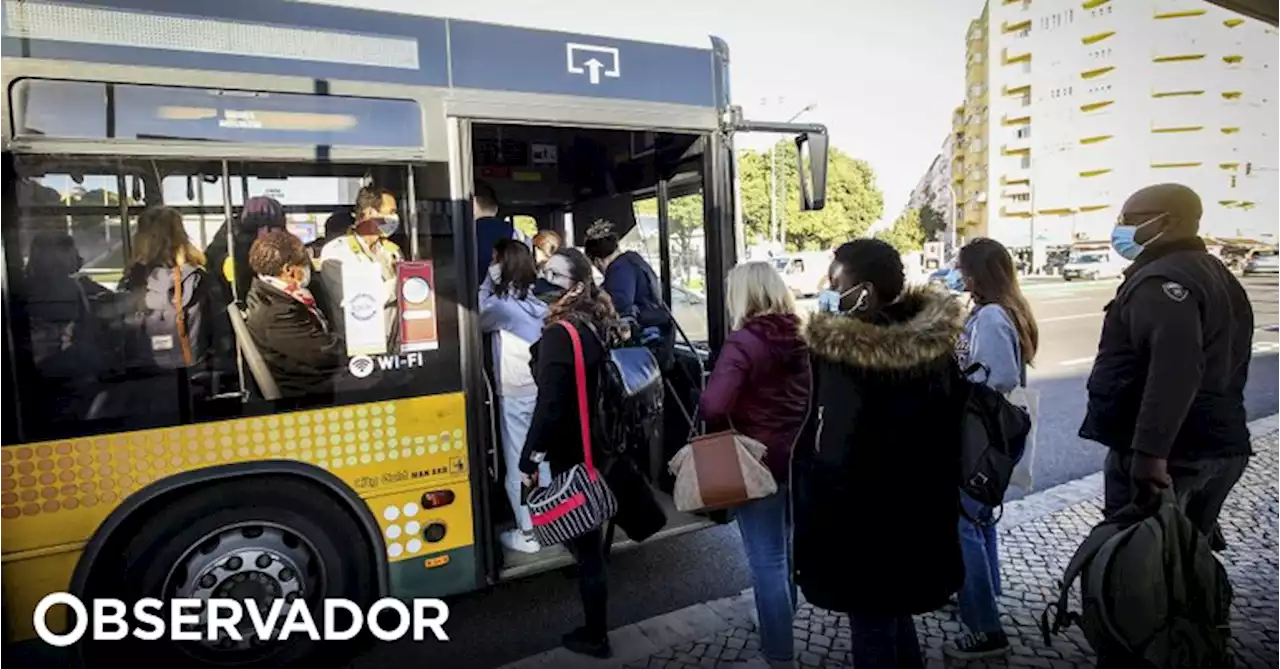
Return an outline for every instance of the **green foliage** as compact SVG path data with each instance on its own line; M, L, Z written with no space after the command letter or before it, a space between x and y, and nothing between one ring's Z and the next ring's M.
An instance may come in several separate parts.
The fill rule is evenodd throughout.
M854 158L834 147L829 150L826 202L823 211L801 212L796 150L793 141L786 139L779 141L775 148L779 224L784 227L788 250L824 250L863 235L882 215L884 210L883 195L876 185L874 172L868 163ZM738 153L738 173L740 181L742 214L748 245L768 240L770 228L770 153L744 150ZM673 266L679 267L679 254L687 250L695 235L699 233L703 218L702 199L699 194L674 199L670 204L671 224L673 240ZM656 200L637 203L637 213L657 215Z
M897 218L891 227L876 234L876 238L886 242L895 247L900 253L904 253L921 250L926 237L925 231L921 224L921 209L909 209Z
M919 211L920 224L924 231L927 240L935 241L940 240L947 227L946 214L931 206L935 195L932 188L926 187L924 195L924 203Z
M668 207L671 238L672 268L678 282L688 286L693 281L692 268L702 266L704 262L695 251L694 238L701 235L704 216L703 199L700 192L675 198L669 201ZM657 216L657 198L636 202L636 214Z
M793 141L784 139L775 144L778 208L778 214L790 250L818 250L829 249L851 239L862 236L884 213L883 195L876 185L874 171L867 162L853 158L833 146L829 151L826 202L823 210L815 212L801 212L796 150ZM768 152L741 151L738 157L744 225L750 240L767 240L770 228L770 191L769 187L770 157Z

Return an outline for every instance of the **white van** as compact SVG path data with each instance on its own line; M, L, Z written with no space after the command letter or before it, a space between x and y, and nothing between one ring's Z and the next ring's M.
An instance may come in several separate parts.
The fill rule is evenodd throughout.
M835 256L832 251L819 251L817 252L797 252L773 257L769 261L779 273L794 295L800 298L810 297L826 289L829 281L828 273Z
M1122 278L1124 270L1132 263L1122 257L1108 245L1104 247L1092 246L1084 248L1072 248L1066 263L1062 268L1061 272L1065 281L1071 281L1077 279L1087 279L1091 280L1117 278Z

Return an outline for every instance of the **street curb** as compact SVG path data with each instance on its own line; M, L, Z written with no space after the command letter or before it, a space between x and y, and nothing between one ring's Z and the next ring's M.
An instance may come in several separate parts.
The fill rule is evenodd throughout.
M599 660L583 656L558 648L531 656L504 665L499 669L540 669L615 668L644 659L667 648L707 637L754 620L756 616L752 589L746 589L737 595L693 605L613 630L609 634L615 656L609 660ZM1000 523L1002 527L1014 527L1063 510L1071 506L1097 498L1103 494L1103 474L1099 472L1040 491L1033 492L1022 498L1005 504ZM1280 431L1280 413L1250 422L1248 427L1252 440Z

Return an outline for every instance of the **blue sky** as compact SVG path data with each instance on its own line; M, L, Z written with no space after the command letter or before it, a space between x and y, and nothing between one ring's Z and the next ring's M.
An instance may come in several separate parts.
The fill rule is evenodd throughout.
M705 47L711 34L727 40L732 54L732 94L750 118L785 120L811 102L818 106L801 119L827 124L834 145L872 164L885 197L885 217L891 219L901 211L912 188L928 168L950 128L950 113L962 100L964 84L964 35L969 23L981 10L983 0L786 0L646 0L642 2L595 0L306 0L316 2ZM752 148L768 145L770 137L739 137L739 145Z

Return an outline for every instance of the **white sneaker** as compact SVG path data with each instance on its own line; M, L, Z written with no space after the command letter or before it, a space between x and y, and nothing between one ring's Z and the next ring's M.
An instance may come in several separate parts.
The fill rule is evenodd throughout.
M516 529L501 533L500 540L504 547L514 551L530 554L538 553L541 549L541 545L531 534Z

